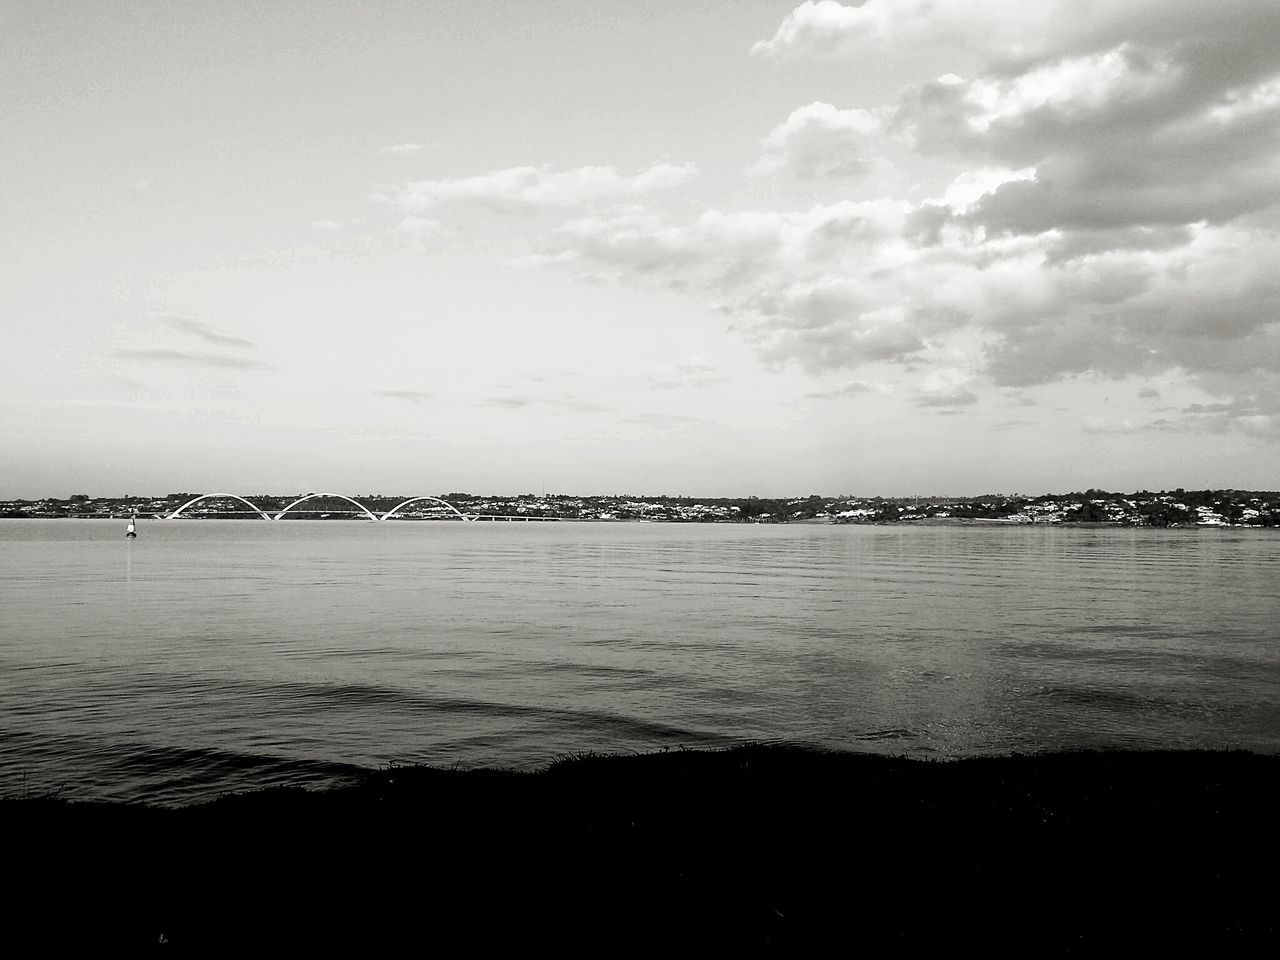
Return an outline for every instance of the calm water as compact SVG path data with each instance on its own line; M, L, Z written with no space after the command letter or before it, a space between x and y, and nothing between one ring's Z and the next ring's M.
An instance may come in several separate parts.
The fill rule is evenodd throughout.
M274 783L325 784L389 763L538 766L562 753L787 740L851 749L934 756L1089 747L1228 747L1280 752L1280 536L1266 531L626 524L499 524L212 521L141 522L138 541L123 540L123 521L0 521L0 795L62 788L65 796L183 802Z

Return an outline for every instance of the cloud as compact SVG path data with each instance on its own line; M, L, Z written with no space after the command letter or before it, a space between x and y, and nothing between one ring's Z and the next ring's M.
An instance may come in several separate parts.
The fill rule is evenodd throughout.
M482 405L508 409L523 409L535 407L550 407L572 412L589 413L600 413L609 412L613 409L581 398L565 394L544 396L528 395L502 395L485 398L480 401Z
M1130 434L1142 428L1128 419L1121 419L1117 420L1099 417L1085 417L1082 422L1082 428L1086 434Z
M888 111L887 125L910 138L919 152L953 160L1033 169L1034 176L1004 183L955 216L988 231L1034 234L1056 229L1096 231L1175 228L1197 223L1221 224L1270 207L1280 200L1280 184L1274 159L1280 149L1280 19L1257 17L1255 4L1239 0L1220 6L1220 17L1190 17L1184 4L1173 4L1150 24L1132 21L1078 39L1075 48L1027 62L1005 63L988 75L969 79L949 77L912 87Z
M908 19L922 17L923 9L931 6L922 0L869 1L859 5L848 6L832 0L807 0L794 9L781 23L772 38L756 42L750 49L750 55L774 60L839 57L854 52L862 41L882 40L902 31Z
M1046 262L1054 266L1087 257L1104 255L1116 251L1136 250L1163 251L1185 246L1193 240L1193 231L1186 225L1153 227L1143 226L1102 229L1082 229L1060 233L1046 249Z
M1064 19L1053 3L1028 3L1023 0L866 0L862 4L846 5L831 0L805 1L788 14L771 38L754 43L749 55L775 61L853 57L890 48L894 43L906 41L922 43L941 39L970 46L998 45L1005 49L1012 47L1022 54L1037 48L1037 39L1061 27Z
M439 220L434 218L412 215L405 215L395 228L394 232L415 244L421 245L432 239L448 236L451 232L445 224Z
M859 250L871 253L880 243L892 241L901 229L907 205L895 201L841 202L797 212L742 211L726 212L708 209L691 220L680 220L660 211L636 210L577 218L566 222L545 239L532 262L573 267L588 265L596 272L617 281L637 282L670 288L733 291L750 287L765 280L765 275L807 276L821 274L832 261Z
M935 244L913 240L912 218L929 204L914 208L895 202L863 204L841 203L794 213L709 211L687 221L652 211L582 218L567 223L545 241L539 262L592 271L616 282L686 292L727 314L768 363L797 362L811 371L854 369L865 363L919 359L931 344L968 330L984 344L981 355L986 377L997 386L1028 386L1088 373L1119 377L1173 370L1194 374L1227 369L1244 375L1280 363L1280 283L1267 264L1280 261L1280 238L1252 227L1187 226L1176 231L1049 232L1031 237L987 237L971 230L941 231Z
M928 408L951 408L971 405L977 403L979 398L973 391L966 389L958 389L947 393L922 393L916 399L917 405Z
M407 184L395 200L407 213L418 214L450 201L483 203L501 208L538 207L571 207L598 201L639 197L652 192L671 189L682 185L696 176L699 168L693 163L678 164L658 163L628 177L609 166L586 166L557 171L550 166L509 168L471 177L416 181Z
M374 395L416 404L434 399L434 394L422 391L398 389L385 389L372 391Z
M970 76L950 73L910 85L884 102L847 110L823 101L800 106L769 133L751 173L813 180L863 174L865 160L914 153L908 168L924 177L916 190L882 177L873 182L890 193L876 200L844 200L795 210L730 207L679 212L634 204L574 216L541 238L526 263L548 265L594 280L691 296L719 315L771 365L795 364L816 375L891 363L924 377L914 403L935 411L966 411L985 395L1081 378L1160 379L1162 384L1201 391L1230 410L1180 412L1158 430L1218 428L1269 437L1280 411L1280 272L1280 24L1272 1L1240 0L1210 5L1180 0L1101 4L999 0L869 0L858 7L829 3L802 3L754 53L776 61L803 56L901 57L930 63L953 53Z
M260 361L248 358L218 354L201 351L188 351L160 348L130 348L114 350L113 355L121 359L147 362L153 364L187 366L214 369L268 370L273 369L270 365Z
M1026 312L1018 311L1002 326L1000 343L991 349L989 373L1001 384L1045 383L1070 375L1093 372L1118 378L1174 370L1196 376L1226 376L1217 386L1229 385L1229 377L1252 378L1280 368L1280 283L1269 264L1280 261L1280 236L1244 227L1203 227L1193 228L1191 243L1165 251L1116 251L1054 266L1045 261L1024 266Z
M835 55L840 53L850 37L858 35L864 16L857 8L847 7L833 0L806 0L784 19L771 39L756 42L750 50L750 55L774 59L803 56Z
M698 360L692 360L684 362L666 365L650 374L646 378L651 386L657 389L705 388L713 386L728 379L727 375L717 366Z
M749 176L769 176L785 171L801 178L864 178L889 166L885 160L871 154L873 137L882 132L881 118L873 112L859 109L839 110L828 103L816 102L795 110L762 141L763 155L748 171Z
M206 342L219 346L227 346L250 349L256 349L256 344L244 338L220 332L207 323L180 316L162 316L157 319L161 324L175 331L193 336Z
M775 306L762 306L764 297L756 303L761 319L751 331L764 359L773 362L798 361L805 369L815 373L854 367L873 362L900 362L916 356L926 345L921 327L898 308L867 303L859 290L845 283L820 282L780 291L774 295Z
M882 385L860 380L847 380L829 389L804 393L804 399L833 399L842 397L857 396L869 393L883 393L887 392L886 388Z
M378 156L406 156L415 154L423 150L422 146L416 143L403 143L385 147L380 149L376 152Z
M966 407L977 403L979 398L972 388L975 377L967 371L955 368L938 368L929 372L922 381L915 399L917 405L924 408L943 409Z
M777 62L834 58L859 59L938 49L976 54L995 66L1016 65L1055 57L1081 49L1096 49L1117 38L1138 37L1158 40L1194 38L1221 28L1224 19L1239 26L1231 38L1244 44L1275 23L1273 0L1220 0L1214 5L1195 0L1129 0L1087 3L1066 0L872 0L847 5L830 0L806 1L785 17L771 38L754 43L749 55Z
M922 349L932 317L904 300L898 275L905 205L896 201L842 202L795 213L707 211L688 222L651 211L582 218L568 222L546 239L536 261L579 271L585 267L614 281L699 294L733 317L769 363L798 359L811 370L835 369L868 361L904 359Z
M623 422L631 425L660 428L686 426L710 423L707 419L695 416L663 413L644 413L624 418Z
M311 226L315 229L329 231L338 231L342 229L342 224L337 221L325 219L311 221Z

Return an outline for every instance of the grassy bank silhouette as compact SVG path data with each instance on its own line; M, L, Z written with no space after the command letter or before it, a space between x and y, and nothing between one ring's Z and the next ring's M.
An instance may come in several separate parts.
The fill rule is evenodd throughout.
M564 758L537 772L392 767L347 788L318 792L276 788L179 809L30 798L1 801L10 875L22 881L5 927L9 941L221 948L347 946L420 950L561 947L618 953L668 949L814 946L976 946L1002 951L1090 954L1110 948L1209 947L1251 951L1276 945L1276 807L1280 757L1230 752L1114 752L960 759L944 762L757 745L727 750Z

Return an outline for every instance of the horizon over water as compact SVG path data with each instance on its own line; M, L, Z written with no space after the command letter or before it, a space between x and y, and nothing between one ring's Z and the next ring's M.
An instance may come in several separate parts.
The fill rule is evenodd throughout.
M202 521L140 521L138 541L126 541L120 521L0 519L0 795L62 790L65 797L183 803L273 784L329 785L389 763L536 768L565 753L646 751L666 746L706 747L762 740L927 757L1075 749L1231 748L1280 753L1280 537L1269 531L1108 528L581 523L512 524Z

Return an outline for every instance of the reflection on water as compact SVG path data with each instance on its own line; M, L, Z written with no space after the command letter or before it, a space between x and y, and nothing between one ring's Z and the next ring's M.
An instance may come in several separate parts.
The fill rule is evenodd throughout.
M1236 747L1273 752L1280 748L1280 537L1265 531L621 524L269 523L242 521L142 522L138 541L126 541L119 523L0 520L0 793L63 787L71 796L138 797L173 803L271 782L326 783L387 762L538 765L560 753L710 745L757 739L798 741L841 748L934 755L1092 747Z

